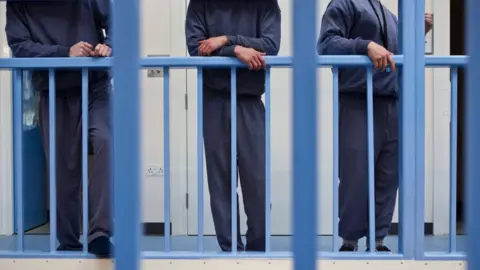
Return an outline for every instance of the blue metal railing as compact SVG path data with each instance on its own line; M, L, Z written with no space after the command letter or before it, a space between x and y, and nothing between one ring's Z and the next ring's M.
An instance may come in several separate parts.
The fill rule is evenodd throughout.
M144 58L140 60L140 67L162 67L164 71L164 161L164 191L170 191L170 123L169 119L170 68L179 68L198 67L197 143L198 151L198 238L197 253L188 254L171 252L171 238L168 225L166 229L163 253L148 252L143 255L148 257L175 258L223 257L227 256L248 257L289 257L289 253L272 253L270 237L270 169L270 91L270 68L286 68L292 64L292 57L267 57L266 84L265 102L266 106L266 198L265 202L266 212L266 253L254 254L236 253L235 247L232 254L205 254L203 239L204 232L203 193L203 122L202 81L203 67L230 67L232 71L231 88L232 93L236 93L236 69L245 66L236 60L228 58L199 58ZM54 69L82 66L82 132L83 174L82 185L88 187L87 147L88 107L88 68L108 67L112 59L4 59L0 60L0 68L16 68L14 79L15 138L21 137L21 120L22 84L21 69L34 69L45 65L49 67L50 89L55 89ZM319 56L315 62L318 67L333 66L333 115L334 149L333 153L334 167L333 214L338 213L338 131L338 68L350 66L363 67L367 68L368 120L369 200L369 231L370 239L374 239L374 210L373 199L374 195L373 158L373 104L372 65L368 57L356 56ZM450 189L451 202L450 227L450 245L448 254L424 254L424 250L420 250L416 259L456 259L463 258L463 254L456 253L456 226L455 222L456 184L456 147L457 133L456 128L457 106L458 68L466 65L468 57L460 56L436 57L428 55L425 59L425 67L451 67L452 110L451 147L452 151ZM50 215L51 232L50 237L50 253L22 253L24 249L23 217L20 210L16 221L18 226L17 253L1 253L0 256L27 257L66 257L87 256L86 244L82 254L56 253L56 215ZM401 248L399 254L349 253L338 253L338 220L334 217L333 252L320 252L320 257L340 259L405 259L405 253L412 252ZM50 208L53 214L56 208L55 187L56 178L55 171L55 125L50 125L50 186ZM17 175L16 180L16 202L18 207L22 210L23 194L21 169L23 165L21 154L22 140L15 140L15 167ZM232 140L232 157L236 156L236 110L231 110L232 122L231 128ZM83 226L88 229L88 188L83 188ZM231 176L232 186L232 216L237 217L236 196L236 186L237 176L234 172ZM165 192L164 212L165 223L169 225L171 202L169 192ZM50 124L55 122L55 102L50 102ZM413 241L413 234L400 234L400 242ZM404 65L403 56L394 56L397 66ZM419 208L411 208L407 219L413 219ZM411 200L400 190L400 200ZM412 149L410 158L414 159L417 149ZM232 232L237 232L235 220L232 224ZM236 103L236 95L231 95L232 104ZM237 164L233 158L232 169L236 168ZM54 91L48 92L52 100ZM86 233L81 238L86 243ZM425 105L421 104L421 110L425 110ZM401 224L409 221L401 219ZM425 217L421 216L422 225ZM417 193L418 198L424 196ZM118 192L113 195L119 197ZM116 88L115 95L119 94Z

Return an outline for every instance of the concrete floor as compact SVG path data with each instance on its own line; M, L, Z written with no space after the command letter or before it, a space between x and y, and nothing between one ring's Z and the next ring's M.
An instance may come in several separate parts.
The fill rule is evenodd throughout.
M43 251L47 252L49 249L49 242L48 227L43 226L25 235L25 250L30 251ZM172 236L171 241L171 251L197 252L197 236ZM447 252L449 247L449 236L425 236L425 252ZM143 236L141 240L141 251L163 251L164 247L164 237L150 236ZM271 241L271 250L275 252L292 251L291 236L272 236ZM16 246L16 236L0 236L0 251L14 251ZM204 236L204 250L207 252L213 252L220 251L215 236ZM332 236L318 236L318 251L332 251ZM385 244L394 252L398 251L398 236L390 236L385 240ZM463 235L458 235L456 238L457 251L461 252L465 251L465 243L466 237ZM365 245L365 240L360 242L360 251Z

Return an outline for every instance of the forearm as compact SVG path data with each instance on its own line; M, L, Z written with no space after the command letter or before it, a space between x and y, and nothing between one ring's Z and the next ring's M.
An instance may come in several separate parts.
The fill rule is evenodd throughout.
M317 51L321 54L328 55L363 55L367 54L368 45L371 41L360 39L349 39L339 36L332 36L334 35L325 38L320 42L317 47Z
M205 9L203 2L197 1L190 1L187 10L185 25L185 37L188 51L190 56L200 56L199 49L199 42L207 38L207 33L203 14Z
M211 56L215 56L230 57L235 57L235 45L227 45L215 51L211 54Z
M26 41L18 43L12 44L10 46L13 56L16 57L26 58L29 57L68 57L70 48L66 46L54 45L44 45L30 41Z
M227 45L238 45L243 47L250 48L254 49L260 52L266 53L268 55L274 55L278 54L279 46L272 39L268 38L258 38L246 37L241 35L237 35L235 36L227 36L228 41Z

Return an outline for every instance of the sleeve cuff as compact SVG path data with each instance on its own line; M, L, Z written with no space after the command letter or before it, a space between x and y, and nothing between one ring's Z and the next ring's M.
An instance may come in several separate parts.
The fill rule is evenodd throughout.
M227 46L237 45L237 36L233 36L229 35L227 37L228 43L227 41Z
M355 45L355 53L357 54L366 55L368 50L368 44L372 41L360 39L357 39Z
M231 46L226 46L222 48L223 52L223 53L225 56L229 56L233 57L235 56L234 49L235 51L235 46L229 45Z
M114 53L113 54L113 49L111 45L111 41L108 39L104 41L104 44L108 46L111 50L111 53L110 57L112 57Z
M65 46L59 46L58 49L58 53L59 55L57 56L62 57L69 57L69 54L70 48Z
M108 46L108 47L112 49L112 47L110 39L108 39L108 38L104 40L104 44Z

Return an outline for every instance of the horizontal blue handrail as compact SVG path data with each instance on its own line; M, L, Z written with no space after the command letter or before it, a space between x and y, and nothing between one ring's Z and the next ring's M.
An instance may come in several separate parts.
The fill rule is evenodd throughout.
M105 68L112 67L113 63L113 58L19 58L4 58L0 60L0 69L9 69L13 68L32 69L65 68ZM140 66L144 68L153 67L187 68L206 67L245 67L247 66L235 58L223 57L145 57L140 59ZM373 66L371 60L366 56L347 56L324 55L318 56L317 63L320 66L337 66L341 67L354 66ZM446 66L465 66L468 61L468 56L425 56L425 66ZM267 56L265 58L268 65L278 67L288 67L292 65L293 61L293 57L285 56ZM395 62L400 67L403 63L403 55L398 55L393 57Z

